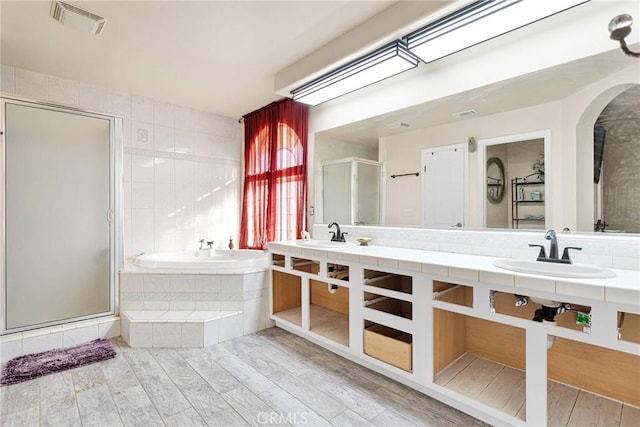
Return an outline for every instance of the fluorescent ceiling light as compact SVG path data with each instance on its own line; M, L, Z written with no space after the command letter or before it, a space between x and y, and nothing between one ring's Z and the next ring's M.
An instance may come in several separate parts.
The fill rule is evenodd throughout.
M408 51L403 42L395 41L359 59L347 64L292 91L293 99L300 102L311 105L316 105L364 87L415 67L418 65L418 59Z
M409 50L427 63L459 51L575 6L590 0L480 0L414 32L405 37Z
M50 17L64 25L84 33L95 35L100 34L106 23L106 19L102 17L67 3L57 0L53 0L50 9Z

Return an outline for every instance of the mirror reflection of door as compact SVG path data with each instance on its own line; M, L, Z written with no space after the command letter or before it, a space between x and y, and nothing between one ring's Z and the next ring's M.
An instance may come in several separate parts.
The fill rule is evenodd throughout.
M544 163L544 138L520 140L515 138L511 141L486 146L485 159L487 157L485 178L486 182L485 224L487 228L541 229L545 228L545 206ZM502 164L505 187L501 198L497 194L497 187L493 185L500 176L499 164ZM521 186L514 183L526 183ZM490 193L494 190L494 196Z
M466 202L468 198L466 184L467 179L465 159L466 151L466 146L453 146L434 149L422 150L423 220L423 225L442 227L461 227L466 225Z

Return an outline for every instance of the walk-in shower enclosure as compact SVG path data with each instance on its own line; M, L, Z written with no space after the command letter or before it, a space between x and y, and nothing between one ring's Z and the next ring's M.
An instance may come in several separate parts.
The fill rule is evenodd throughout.
M347 158L322 162L323 196L323 214L324 222L337 222L341 224L380 224L381 196L381 185L380 187L382 164L374 161L356 158Z
M31 102L3 96L2 101L2 219L2 310L0 333L5 334L113 314L117 311L116 302L117 273L122 255L120 200L122 176L122 124L120 118L46 103Z

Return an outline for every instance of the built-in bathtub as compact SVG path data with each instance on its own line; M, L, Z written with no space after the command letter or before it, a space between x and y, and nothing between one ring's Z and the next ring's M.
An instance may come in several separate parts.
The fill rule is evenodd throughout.
M269 327L271 323L268 303L269 253L256 250L202 250L190 251L143 254L128 262L120 272L120 311L122 315L122 337L133 347L174 347L205 346Z
M268 258L269 254L266 252L258 250L212 250L201 250L159 253L143 254L135 258L134 265L144 268L161 268L187 270L204 270L208 272L211 270L223 270L236 269L240 270L250 268L266 268L269 264Z

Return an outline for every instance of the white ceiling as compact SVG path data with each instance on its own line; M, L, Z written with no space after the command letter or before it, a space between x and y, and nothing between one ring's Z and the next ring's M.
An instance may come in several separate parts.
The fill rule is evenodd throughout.
M395 3L391 1L74 1L68 3L105 17L108 21L102 33L96 36L83 34L60 24L49 17L50 1L13 1L2 0L0 4L1 22L1 63L105 87L231 117L239 117L280 98L274 91L274 77L276 73Z
M102 34L95 36L83 34L59 24L49 17L50 1L0 1L1 37L0 59L2 63L203 110L231 117L239 117L280 98L274 91L274 76L280 71L307 59L321 67L310 53L330 49L339 41L366 44L366 37L376 33L369 28L359 34L354 28L403 25L394 13L400 10L416 17L452 6L450 0L431 0L425 4L373 0L327 1L74 1L69 2L109 19ZM560 99L629 65L629 59L612 44L611 51L505 81L327 131L323 135L345 141L375 145L380 137L456 121L450 114L476 108L482 116ZM423 63L413 73L421 73Z

